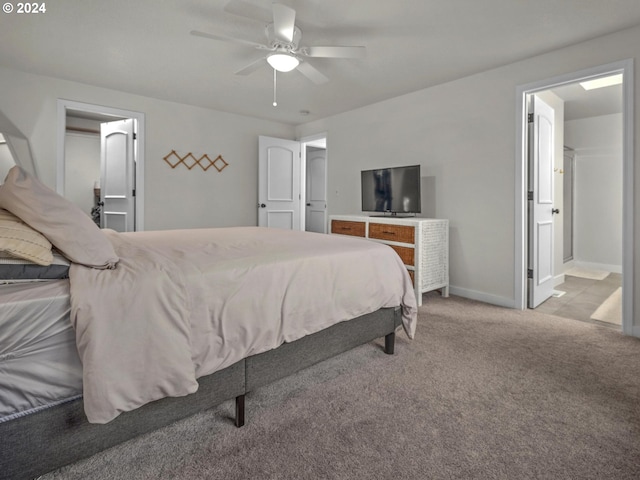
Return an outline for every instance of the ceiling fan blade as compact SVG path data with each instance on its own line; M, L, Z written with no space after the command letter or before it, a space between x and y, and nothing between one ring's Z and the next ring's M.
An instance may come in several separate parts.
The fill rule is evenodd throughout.
M274 2L273 7L273 15L274 31L276 39L290 44L293 40L295 24L296 11L288 6Z
M300 49L301 53L306 56L320 58L320 57L329 58L364 58L366 55L366 48L362 46L313 46Z
M243 0L231 0L224 6L224 11L231 14L262 22L266 24L273 22L273 15L272 11L249 3Z
M302 62L298 65L297 70L313 82L318 85L323 84L329 81L329 78L327 77L310 64L307 62Z
M239 70L234 73L237 75L248 75L252 73L262 67L266 65L266 62L264 57L262 57L251 63Z
M253 47L259 49L270 50L271 48L265 45L255 42L248 40L235 37L232 37L220 34L214 34L193 30L189 33L192 35L206 38L211 39L237 43Z

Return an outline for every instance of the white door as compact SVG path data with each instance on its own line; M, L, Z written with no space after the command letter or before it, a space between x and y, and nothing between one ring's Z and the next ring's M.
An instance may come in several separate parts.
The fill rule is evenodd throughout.
M300 143L295 141L259 136L259 174L258 197L258 225L270 227L297 230L301 230L301 205L302 201L301 190L301 164Z
M135 230L135 188L134 129L134 119L125 119L101 124L101 200L101 228L109 228L121 232L130 232Z
M306 158L306 189L305 230L320 233L326 233L327 219L326 176L326 150L322 149L308 148Z
M553 292L554 283L553 260L554 231L553 220L553 201L554 129L554 109L535 96L532 96L529 114L529 187L528 214L529 218L528 279L528 308L535 308L550 297Z

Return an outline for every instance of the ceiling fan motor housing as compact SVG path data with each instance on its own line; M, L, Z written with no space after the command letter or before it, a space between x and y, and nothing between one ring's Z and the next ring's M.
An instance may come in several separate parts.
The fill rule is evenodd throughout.
M265 31L267 39L267 44L274 49L283 49L289 52L295 53L298 48L301 39L302 33L299 27L296 26L294 27L293 38L291 42L285 42L281 39L278 39L275 34L274 27L274 23L270 23L265 27Z

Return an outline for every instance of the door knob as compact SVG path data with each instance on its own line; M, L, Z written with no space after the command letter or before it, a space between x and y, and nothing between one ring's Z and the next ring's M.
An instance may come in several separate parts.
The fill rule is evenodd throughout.
M559 214L560 212L560 210L556 208L552 208L552 214Z
M266 204L262 203L260 204L258 204L258 208L266 208Z
M306 203L306 206L311 206L311 203Z

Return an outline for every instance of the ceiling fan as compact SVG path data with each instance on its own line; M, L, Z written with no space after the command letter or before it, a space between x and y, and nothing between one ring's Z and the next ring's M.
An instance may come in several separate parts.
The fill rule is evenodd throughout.
M296 24L296 11L292 8L280 3L272 3L272 21L265 26L265 33L267 38L266 43L262 44L250 40L218 34L202 32L194 30L189 33L196 36L242 44L265 52L264 56L235 72L238 75L247 75L268 64L276 71L287 72L296 69L310 80L317 84L325 83L330 80L322 73L308 62L307 58L362 58L367 54L364 46L305 46L301 44L302 32Z

